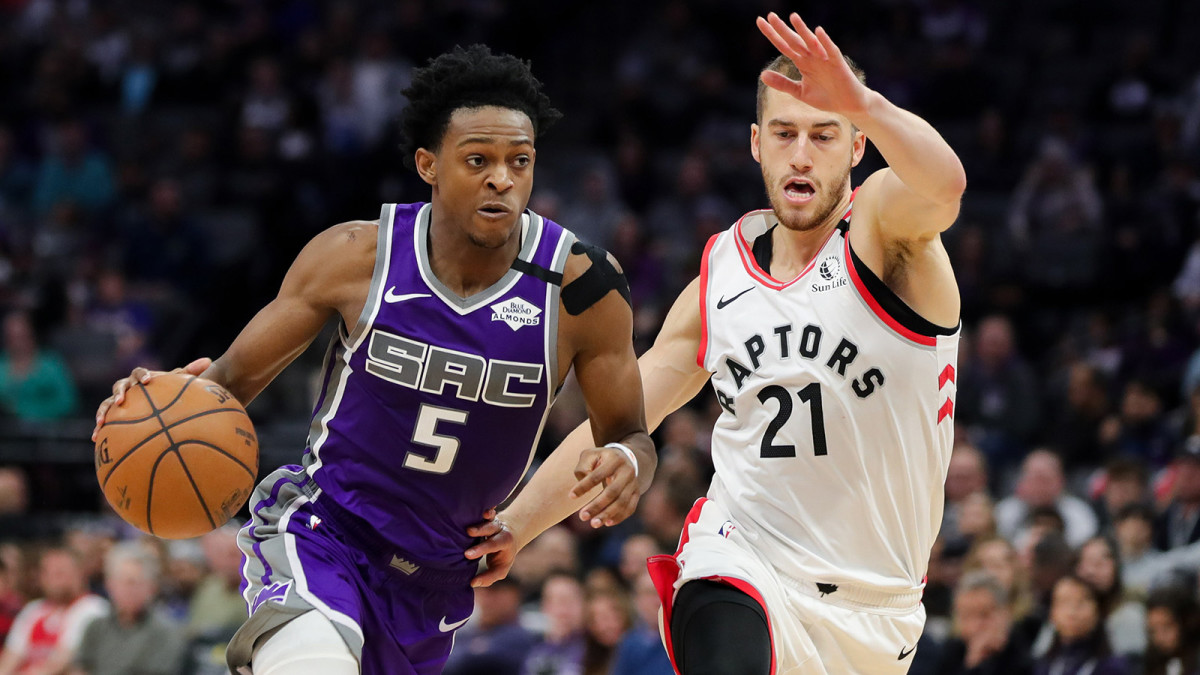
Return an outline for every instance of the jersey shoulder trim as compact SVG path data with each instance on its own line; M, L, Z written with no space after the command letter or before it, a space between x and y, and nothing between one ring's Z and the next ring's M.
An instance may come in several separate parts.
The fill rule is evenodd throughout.
M764 286L774 290L783 290L793 285L802 279L815 267L816 257L794 278L785 282L772 277L769 273L763 270L756 259L753 248L753 241L768 230L769 226L762 224L763 231L748 238L746 230L747 219L757 216L774 219L774 213L768 208L747 213L739 219L732 229L732 234L743 266L750 277ZM831 230L828 237L824 240L818 250L823 249L829 242L835 230Z
M958 332L958 327L951 329L938 326L921 317L909 307L871 271L854 252L850 245L849 236L844 236L844 242L847 271L856 290L874 314L896 333L907 340L929 347L936 346L938 336L950 336Z
M700 274L699 304L701 324L699 348L697 355L697 363L700 368L705 368L705 364L708 342L708 320L707 311L710 259L712 250L721 234L714 234L709 239L702 254Z

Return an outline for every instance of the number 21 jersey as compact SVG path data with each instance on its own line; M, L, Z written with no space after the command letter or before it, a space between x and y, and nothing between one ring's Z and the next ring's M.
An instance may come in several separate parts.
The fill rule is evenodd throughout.
M920 588L942 517L945 475L952 446L958 332L934 327L903 305L852 252L848 241L849 211L803 272L791 282L779 282L762 269L755 256L755 241L778 224L772 210L751 212L708 242L701 265L702 338L697 362L709 371L722 410L713 432L712 451L716 472L708 495L729 509L750 539L781 573L802 580L853 584L897 592Z

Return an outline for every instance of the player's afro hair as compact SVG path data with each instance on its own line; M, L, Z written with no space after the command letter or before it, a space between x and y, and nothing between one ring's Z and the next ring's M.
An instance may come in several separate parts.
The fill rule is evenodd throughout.
M426 67L414 69L411 85L403 91L409 102L400 115L401 149L407 166L414 167L416 150L421 147L433 151L439 147L452 115L456 110L493 106L524 112L532 122L536 138L561 117L561 113L552 107L549 99L542 91L542 85L532 74L529 63L507 54L493 54L487 46L475 44L465 48L460 46L431 60Z

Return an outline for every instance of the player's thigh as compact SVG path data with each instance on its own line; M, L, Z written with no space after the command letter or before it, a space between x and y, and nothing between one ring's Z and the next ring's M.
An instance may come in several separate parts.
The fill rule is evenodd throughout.
M251 670L254 675L358 675L360 671L357 660L332 622L314 610L303 614L260 638L253 651Z
M880 612L851 609L825 602L816 598L792 595L791 599L797 608L801 624L818 655L825 672L832 673L870 673L882 675L902 675L908 672L919 639L925 625L925 611L922 604L909 611L892 612L888 611ZM810 671L800 670L806 675Z

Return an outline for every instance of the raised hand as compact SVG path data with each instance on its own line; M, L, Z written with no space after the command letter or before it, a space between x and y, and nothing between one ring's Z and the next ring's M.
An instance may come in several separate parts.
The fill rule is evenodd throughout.
M865 110L868 102L870 90L859 80L837 47L821 26L813 33L796 12L790 15L791 27L774 13L770 13L766 19L759 17L756 22L759 29L781 53L791 59L802 75L801 81L793 80L776 71L764 71L761 76L766 85L821 110L852 116Z

